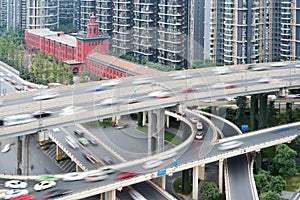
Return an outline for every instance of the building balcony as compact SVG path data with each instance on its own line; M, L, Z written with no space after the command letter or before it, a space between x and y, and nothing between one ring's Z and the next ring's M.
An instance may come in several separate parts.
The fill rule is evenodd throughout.
M181 59L178 59L174 58L176 59L162 57L160 56L156 57L161 60L168 61L174 63L181 63L182 62Z
M157 49L161 51L163 51L177 54L181 53L181 50L177 50L169 49L162 47L158 47Z

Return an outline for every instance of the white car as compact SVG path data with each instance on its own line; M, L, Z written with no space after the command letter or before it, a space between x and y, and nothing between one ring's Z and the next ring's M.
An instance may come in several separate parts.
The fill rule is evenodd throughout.
M59 114L60 116L69 115L75 114L86 111L86 110L81 107L75 106L69 106L67 107L62 109L62 112Z
M72 172L74 173L69 173L65 174L62 180L65 181L73 181L82 180L86 178L86 173L82 173Z
M221 143L219 147L219 150L228 150L236 148L241 146L242 144L243 146L243 142L241 141L231 141L229 142Z
M256 81L259 83L268 83L272 80L269 78L261 78Z
M144 163L143 166L144 169L149 169L154 168L159 166L164 162L162 160L154 159L155 160L151 160Z
M1 152L4 153L8 152L10 149L10 145L12 144L7 144L2 148Z
M197 117L192 117L191 116L190 121L195 124L198 123L199 119L195 118Z
M170 94L168 92L162 91L155 91L153 92L152 92L147 95L148 97L152 97L155 98L156 97L157 98L165 96L168 96Z
M135 190L131 190L130 189L129 194L133 200L148 200L138 192Z
M256 66L251 69L253 71L261 71L268 70L271 68L268 66Z
M33 96L33 100L43 100L52 99L57 97L60 95L57 93L43 93L45 94L38 95L34 97Z
M149 77L140 77L142 78L135 79L133 82L134 85L148 84L152 82L152 79Z
M25 195L29 194L29 191L26 189L12 189L8 191L7 191L4 196L4 199L10 199L21 195Z
M68 144L68 146L69 144L71 148L72 147L74 149L78 149L79 147L78 143L71 137L70 136L66 136L65 139Z
M106 180L104 179L108 178L108 175L102 172L94 172L96 173L92 173L88 175L85 179L86 182L90 182L99 181Z
M122 100L115 98L109 98L111 99L106 99L100 102L100 105L112 105L117 104L122 101Z
M39 191L51 188L55 186L56 184L56 182L54 181L42 181L34 185L34 189L35 191Z
M278 63L274 63L269 66L273 67L282 67L287 65L287 63L283 62L276 62Z
M195 136L195 139L198 140L202 140L203 138L203 132L197 132Z
M4 187L16 189L22 189L26 188L28 184L26 182L18 180L9 180L11 181L7 181L4 183Z
M2 72L0 72L0 77L4 76L4 73Z
M233 71L232 70L228 68L224 67L217 67L216 70L216 74L222 75L229 74Z
M184 71L182 74L172 77L173 80L178 80L191 78L194 77L190 74L184 74Z
M120 84L122 82L119 80L112 80L114 81L110 81L102 84L102 86L115 86Z
M196 125L197 130L203 130L203 126L202 122L200 122L198 121Z

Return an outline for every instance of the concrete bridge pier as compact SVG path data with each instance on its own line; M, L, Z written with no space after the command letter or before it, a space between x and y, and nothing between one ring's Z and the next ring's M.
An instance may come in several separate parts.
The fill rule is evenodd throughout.
M63 151L57 144L56 147L56 160L59 161L62 159L62 155Z
M219 190L222 195L223 192L223 175L224 161L225 160L221 159L219 161Z
M251 99L250 112L250 130L253 131L258 130L258 95L251 95Z
M143 112L142 116L143 114L142 119L142 126L145 126L146 125L147 115L147 111L143 111Z
M158 184L164 191L166 188L166 176L160 176L162 177L158 177Z
M157 109L148 111L148 155L150 155L154 153L158 153L164 151L164 142L165 122L165 109L163 108L161 109Z
M107 200L116 200L116 190L111 190L113 191L109 191L105 192L104 199Z
M166 127L169 128L170 126L170 116L168 115L166 115Z
M30 175L31 169L30 155L31 149L31 135L26 135L22 136L19 136L17 139L17 174L20 175Z
M199 172L200 168L199 166L195 166L194 168L193 166L193 176L192 185L193 183L192 190L192 199L194 200L198 200L199 184L199 174L200 174Z

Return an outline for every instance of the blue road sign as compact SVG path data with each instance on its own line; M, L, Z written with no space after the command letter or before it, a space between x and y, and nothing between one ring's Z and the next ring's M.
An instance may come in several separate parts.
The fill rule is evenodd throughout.
M157 173L157 177L163 176L166 175L166 169L162 169L164 170L159 170Z
M244 131L248 131L248 125L241 125L241 130Z
M176 159L173 159L173 166L177 168L178 168L178 164Z

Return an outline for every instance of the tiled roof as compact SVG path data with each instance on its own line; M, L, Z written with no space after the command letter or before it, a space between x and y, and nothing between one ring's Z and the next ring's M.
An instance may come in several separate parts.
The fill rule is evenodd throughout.
M103 54L97 52L93 52L87 56L87 60L92 60L98 63L104 64L111 67L121 70L133 75L144 75L149 74L158 73L161 71L151 68L147 67L147 66L134 63L116 57Z

